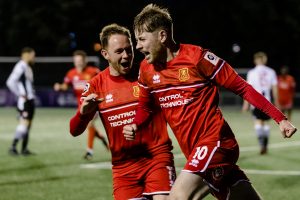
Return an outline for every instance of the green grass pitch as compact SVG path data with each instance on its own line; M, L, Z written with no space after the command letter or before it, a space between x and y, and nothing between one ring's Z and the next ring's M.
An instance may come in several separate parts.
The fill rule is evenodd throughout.
M16 117L16 112L14 108L0 108L0 200L81 200L85 199L92 200L107 200L112 199L112 182L111 171L108 167L92 168L83 168L80 166L91 163L82 159L86 145L86 136L85 134L76 138L71 137L68 131L69 127L69 119L75 112L73 108L68 109L38 108L35 117L31 133L29 146L31 150L38 154L30 157L12 157L8 155L8 149L12 139L17 122ZM266 200L293 200L300 199L300 138L298 133L291 139L283 139L276 124L270 120L271 130L271 148L268 155L264 156L259 156L256 138L253 129L251 114L242 114L238 108L230 108L224 107L223 112L226 119L229 123L234 131L241 148L240 158L238 164L245 170L255 187L264 198ZM106 151L99 140L95 140L95 154L92 163L110 162L110 153ZM183 167L185 160L180 154L180 150L172 134L170 134L173 139L174 147L175 161L178 171ZM293 115L293 122L299 129L300 125L300 110L296 110ZM212 197L207 197L206 200L212 200ZM103 130L102 126L98 123L99 128Z

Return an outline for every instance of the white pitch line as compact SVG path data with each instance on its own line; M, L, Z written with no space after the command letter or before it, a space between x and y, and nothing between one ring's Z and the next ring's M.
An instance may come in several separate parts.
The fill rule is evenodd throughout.
M296 171L282 170L264 170L248 169L244 169L242 170L246 172L246 174L264 175L281 175L296 176L300 176L300 171Z

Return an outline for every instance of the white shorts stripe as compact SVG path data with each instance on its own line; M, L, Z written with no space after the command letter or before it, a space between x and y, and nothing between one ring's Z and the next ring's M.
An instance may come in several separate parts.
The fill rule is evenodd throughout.
M134 103L133 103L122 106L117 107L109 109L99 111L101 112L99 113L107 113L108 112L117 110L129 107L138 105L138 102Z
M209 157L204 167L200 172L204 172L207 168L214 154L218 147L220 147L220 141L218 141L217 144L216 148L215 146Z
M170 193L170 191L156 191L158 192L147 193L143 193L143 195L149 196L158 195L166 195Z

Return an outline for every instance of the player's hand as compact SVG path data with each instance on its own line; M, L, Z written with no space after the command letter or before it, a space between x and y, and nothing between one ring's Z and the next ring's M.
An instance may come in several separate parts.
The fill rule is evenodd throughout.
M297 128L292 125L288 120L282 120L281 122L280 120L279 127L284 138L290 138L297 130Z
M127 125L123 127L123 133L126 140L134 140L136 135L137 127L137 125L135 124L130 124L132 125Z
M53 87L54 91L60 91L60 84L59 83L55 83Z
M91 94L84 98L84 99L81 105L80 109L80 113L83 115L90 113L96 110L98 106L98 104L102 102L105 99L101 98L96 98L99 96L95 94Z

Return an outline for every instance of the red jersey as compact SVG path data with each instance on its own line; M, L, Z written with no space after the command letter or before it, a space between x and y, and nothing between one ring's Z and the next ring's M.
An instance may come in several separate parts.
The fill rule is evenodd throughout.
M283 106L288 105L293 103L293 99L294 97L296 84L294 78L290 75L279 75L278 78L278 98L279 104Z
M231 132L218 106L219 102L219 95L218 86L222 86L230 89L254 103L262 108L267 106L277 115L276 122L286 118L280 111L271 105L268 101L255 91L252 87L239 77L232 67L223 60L219 58L212 53L198 46L181 44L178 55L173 60L169 61L163 69L158 69L152 64L148 64L146 60L141 63L139 83L141 87L140 100L141 108L144 103L149 103L152 96L160 106L168 123L171 127L176 137L183 152L187 158L199 142L204 143L219 142L222 133ZM139 125L139 114L134 122ZM257 98L262 104L256 102L253 97Z
M79 72L74 68L69 70L66 75L64 79L64 83L69 84L67 85L72 85L73 89L79 105L80 98L83 91L87 82L87 81L91 80L91 78L98 74L101 71L96 67L88 66L86 67L85 67L81 73Z
M87 87L82 95L83 98L92 93L98 94L98 97L104 98L104 101L100 103L98 109L100 116L108 137L110 149L112 154L112 164L115 165L126 163L125 166L130 166L130 160L138 160L145 157L150 158L165 152L169 153L172 149L171 141L168 136L166 121L159 110L153 114L151 121L149 121L137 131L135 141L130 141L126 140L122 132L125 125L132 123L136 113L136 108L138 103L139 91L137 80L131 81L126 79L122 76L111 76L108 68L101 72L88 83Z

